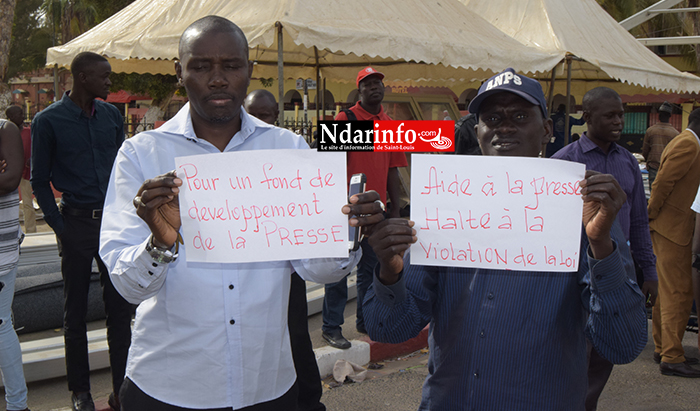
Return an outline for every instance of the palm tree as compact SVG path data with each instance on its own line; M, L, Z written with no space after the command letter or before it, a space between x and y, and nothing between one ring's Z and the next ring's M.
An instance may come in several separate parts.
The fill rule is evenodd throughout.
M64 44L86 31L96 23L97 13L93 4L88 0L44 0L41 8L47 18L47 23L50 24L55 36L55 44Z

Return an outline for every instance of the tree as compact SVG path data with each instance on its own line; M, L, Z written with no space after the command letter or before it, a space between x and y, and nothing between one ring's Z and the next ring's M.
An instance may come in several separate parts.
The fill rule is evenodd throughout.
M4 87L6 80L6 75L9 64L9 54L12 37L12 27L15 9L16 0L0 0L0 87Z
M43 0L23 0L18 2L15 8L15 16L12 30L13 36L9 56L10 56L9 67L7 73L7 78L11 78L22 72L28 72L44 66L46 62L46 50L52 45L51 34L43 22L42 15L39 10Z
M700 35L700 13L665 13L656 16L629 31L636 37L642 38L655 37L669 37L693 35ZM658 0L596 0L615 20L620 21L658 2ZM679 54L700 69L700 45L687 45L678 47ZM692 7L698 7L700 0L688 0L679 4L677 8Z
M97 22L97 12L90 0L44 0L41 8L44 12L47 18L46 19L54 33L55 37L55 44L64 44L93 27Z

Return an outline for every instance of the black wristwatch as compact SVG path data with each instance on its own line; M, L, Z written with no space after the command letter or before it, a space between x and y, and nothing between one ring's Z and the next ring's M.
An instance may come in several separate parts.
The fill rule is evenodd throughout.
M700 270L700 254L694 254L694 260L692 264L692 267L696 269Z
M168 249L161 247L155 245L152 234L146 246L146 250L155 262L160 263L168 263L172 262L176 260L178 256L179 247L176 247L174 252ZM176 241L176 246L179 245Z

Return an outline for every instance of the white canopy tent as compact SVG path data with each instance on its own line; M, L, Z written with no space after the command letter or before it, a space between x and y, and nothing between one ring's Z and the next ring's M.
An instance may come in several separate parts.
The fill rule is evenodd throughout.
M685 92L700 92L700 77L679 71L641 44L593 0L520 0L516 2L508 0L461 0L469 10L479 15L510 36L523 44L558 56L558 62L572 56L571 73L572 78L582 80L600 80L613 79L622 82L662 91Z
M566 72L552 65L550 96L551 105L555 78L566 76L566 131L565 142L568 143L568 123L570 110L571 82L572 78L584 84L584 89L594 88L602 82L616 80L630 85L663 91L682 92L700 92L700 77L677 70L640 43L593 0L520 0L515 2L508 0L461 0L469 10L481 16L505 33L523 44L558 56L558 61L566 63ZM606 85L621 90L612 83ZM627 88L626 93L634 93Z
M523 72L547 71L561 59L558 55L525 46L509 37L467 9L457 0L396 0L361 2L342 0L237 0L225 1L203 0L137 0L126 8L69 43L48 49L47 65L68 66L75 55L83 51L92 51L108 57L114 71L144 73L174 73L173 62L177 57L177 48L180 35L189 24L206 15L219 15L230 19L240 26L248 38L251 60L256 61L253 77L278 77L281 103L283 79L321 77L338 81L354 81L358 69L369 64L380 66L388 80L411 83L426 82L430 85L446 85L451 83L481 80L509 66Z

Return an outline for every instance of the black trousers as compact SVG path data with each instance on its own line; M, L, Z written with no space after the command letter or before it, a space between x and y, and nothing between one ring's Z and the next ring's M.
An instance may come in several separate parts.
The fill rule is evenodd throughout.
M326 411L325 407L320 401L322 394L322 388L320 375L308 329L308 312L305 281L297 274L292 273L288 313L288 326L290 334L290 341L295 369L297 374L296 386L298 391L297 411Z
M116 290L110 280L106 267L98 255L100 220L89 217L74 217L64 213L64 230L59 240L62 257L61 267L64 284L64 331L67 377L69 390L76 392L90 391L90 378L86 320L88 296L93 259L96 260L99 269L106 314L107 335L112 378L113 391L118 394L124 377L131 338L130 324L134 308Z
M157 400L145 393L132 381L126 377L119 394L122 411L226 411L234 411L231 407L226 408L208 409L193 409L175 406ZM296 386L291 386L293 387L282 396L276 399L266 402L242 408L235 411L295 411Z

